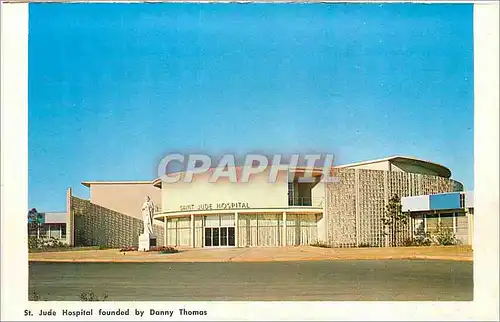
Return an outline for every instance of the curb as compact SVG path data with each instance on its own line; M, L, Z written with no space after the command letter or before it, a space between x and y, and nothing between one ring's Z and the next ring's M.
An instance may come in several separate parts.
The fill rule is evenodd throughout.
M414 256L394 256L366 257L312 257L290 258L274 258L232 259L231 258L218 260L210 259L195 259L191 260L187 259L162 258L150 259L90 259L86 258L78 259L29 259L28 262L43 262L66 263L231 263L266 262L280 262L303 261L344 261L367 260L441 260L450 261L473 262L473 258L469 257L447 256L436 256L416 255Z

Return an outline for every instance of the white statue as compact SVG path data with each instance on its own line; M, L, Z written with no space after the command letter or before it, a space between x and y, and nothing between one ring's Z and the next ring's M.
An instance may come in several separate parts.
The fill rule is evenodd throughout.
M142 213L144 228L144 234L147 234L152 235L153 233L153 222L154 204L151 200L149 196L145 197L145 201L142 206Z

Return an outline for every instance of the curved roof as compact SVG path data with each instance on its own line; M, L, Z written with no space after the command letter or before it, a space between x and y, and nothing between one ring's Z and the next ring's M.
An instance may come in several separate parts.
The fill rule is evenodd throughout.
M335 168L345 168L358 166L375 163L387 161L395 164L415 166L421 167L427 169L432 172L439 176L449 178L451 177L451 170L441 164L412 157L402 156L393 156L385 158L372 160L370 160L337 166Z

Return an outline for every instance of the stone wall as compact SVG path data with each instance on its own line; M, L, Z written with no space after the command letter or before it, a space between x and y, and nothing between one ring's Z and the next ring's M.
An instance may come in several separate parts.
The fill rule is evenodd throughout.
M463 186L458 182L451 179L429 175L401 172L393 172L378 170L354 169L346 169L340 168L334 170L334 176L340 178L338 182L326 183L326 197L325 214L328 222L327 243L335 247L346 247L367 246L376 247L393 246L388 236L392 235L392 229L397 230L397 237L396 244L400 244L405 240L411 237L410 222L406 226L385 228L382 221L389 198L395 194L400 197L457 191L463 190Z
M74 221L75 246L100 246L114 248L118 248L128 246L138 246L138 237L143 231L143 225L142 220L120 213L92 203L88 200L85 200L77 197L71 196L70 207ZM163 245L163 228L160 224L155 224L153 229L157 237L157 245Z

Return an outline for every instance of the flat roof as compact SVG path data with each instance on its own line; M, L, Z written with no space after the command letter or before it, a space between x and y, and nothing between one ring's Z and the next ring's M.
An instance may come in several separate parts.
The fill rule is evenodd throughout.
M292 167L290 165L286 164L281 164L277 167L279 171L288 171L290 170L295 172L296 173L305 173L306 171L310 171L310 169L308 169L304 166L300 166ZM312 168L312 174L321 174L324 168L319 166ZM158 177L152 180L152 184L156 187L161 187L161 177ZM183 170L179 171L176 171L168 173L167 175L181 174L186 172ZM235 165L234 167L237 171L241 171L243 169L244 165ZM213 170L217 167L211 167L207 169L209 170L207 171L215 171Z
M152 184L152 182L151 180L147 181L148 180L145 180L141 181L82 181L81 184L87 187L90 187L90 185L97 184Z

